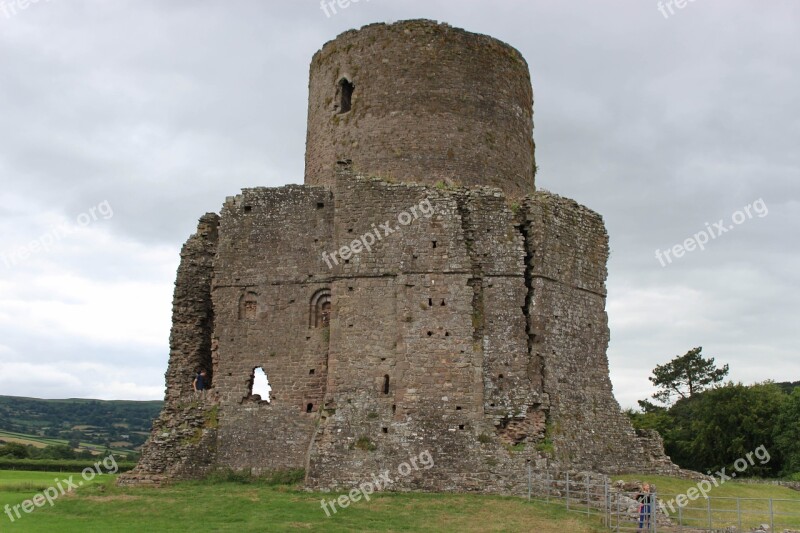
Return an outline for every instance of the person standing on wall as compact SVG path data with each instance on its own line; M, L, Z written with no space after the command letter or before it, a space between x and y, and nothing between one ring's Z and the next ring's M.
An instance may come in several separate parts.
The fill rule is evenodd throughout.
M193 382L193 390L197 393L204 395L207 388L208 388L207 373L205 369L200 369Z

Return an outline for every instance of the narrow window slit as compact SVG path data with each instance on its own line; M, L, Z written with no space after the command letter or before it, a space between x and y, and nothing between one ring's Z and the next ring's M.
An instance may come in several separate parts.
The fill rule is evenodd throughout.
M339 104L339 108L338 113L341 114L346 113L351 110L352 102L352 97L355 85L345 78L343 78L338 82Z

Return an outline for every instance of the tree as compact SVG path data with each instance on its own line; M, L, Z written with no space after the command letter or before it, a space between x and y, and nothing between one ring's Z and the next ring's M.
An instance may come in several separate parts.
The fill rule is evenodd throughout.
M25 459L29 457L29 452L28 447L23 445L19 443L10 442L5 444L4 446L0 446L0 457L8 457L20 459Z
M777 424L775 428L775 444L782 455L784 460L783 465L782 475L788 476L800 472L800 426L797 421L800 420L800 388L795 388L785 403L778 417Z
M43 457L54 459L75 459L76 453L69 445L63 444L56 444L54 445L49 445L43 449Z
M661 390L652 395L654 399L664 404L670 405L673 395L681 399L686 399L722 381L729 371L729 364L717 369L713 358L705 359L701 356L702 347L697 347L688 351L685 355L676 357L671 361L663 365L657 365L653 371L653 375L648 379Z

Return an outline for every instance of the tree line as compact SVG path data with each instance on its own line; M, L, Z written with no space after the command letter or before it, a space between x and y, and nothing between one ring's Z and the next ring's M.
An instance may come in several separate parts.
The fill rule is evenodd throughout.
M769 451L770 460L763 465L757 463L740 475L791 478L800 481L800 383L777 383L770 381L748 385L740 383L723 382L729 371L729 365L717 366L713 357L704 359L701 347L697 347L663 365L657 365L649 379L658 389L651 398L638 401L640 410L628 409L626 413L636 429L656 429L663 438L666 452L674 463L684 468L704 473L730 467L737 460L762 445Z

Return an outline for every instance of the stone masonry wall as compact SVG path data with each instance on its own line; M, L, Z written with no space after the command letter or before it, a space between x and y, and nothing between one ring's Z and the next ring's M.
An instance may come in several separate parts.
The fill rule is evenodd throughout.
M529 307L530 331L534 356L542 361L545 390L551 399L547 433L553 441L557 459L570 467L609 473L646 470L650 462L627 419L613 396L606 354L609 336L605 306L606 291L605 287L608 238L600 216L571 200L540 191L524 203L527 254L533 298Z
M196 302L210 289L214 329L208 341L214 385L203 404L168 402L133 478L145 479L148 473L177 478L220 467L256 473L305 467L308 487L323 489L349 488L428 451L436 466L397 477L393 489L524 493L529 462L537 469L582 469L610 473L626 471L667 471L672 467L655 440L639 440L614 399L608 375L605 284L608 243L601 217L573 201L539 192L517 203L493 188L466 189L389 183L340 171L334 188L299 186L247 189L224 204L217 232L212 282L205 262L185 253L179 278L184 283L190 269L204 272ZM252 395L253 370L263 368L273 389L268 400ZM188 325L184 306L176 305L174 335ZM370 241L370 246L348 255L342 247ZM168 390L185 382L168 371ZM182 351L175 351L175 365L187 358Z
M310 72L305 184L333 186L336 161L350 159L358 172L404 182L460 184L468 186L487 185L501 188L509 195L519 197L533 192L535 167L532 131L532 91L527 63L516 49L498 40L427 20L412 20L389 24L374 24L346 32L326 44L312 58ZM342 79L353 85L349 111L342 109Z
M323 398L328 369L328 329L310 325L310 303L320 291L331 290L330 272L316 251L331 248L334 204L331 192L322 188L289 186L274 189L245 189L240 196L229 199L223 207L213 289L213 300L216 313L215 344L215 384L220 403L219 420L218 465L238 470L245 469L257 474L264 471L303 468ZM264 369L272 389L269 400L252 395L253 371L257 368Z
M141 460L134 470L121 476L120 483L159 483L166 479L203 476L215 461L216 429L216 408L209 398L198 396L193 393L192 382L199 368L208 370L213 384L212 335L214 324L214 310L211 298L211 286L214 256L217 250L219 217L216 213L206 213L199 221L197 232L189 238L183 247L174 290L169 362L166 377L165 405L159 417L154 423L150 438L143 448Z

